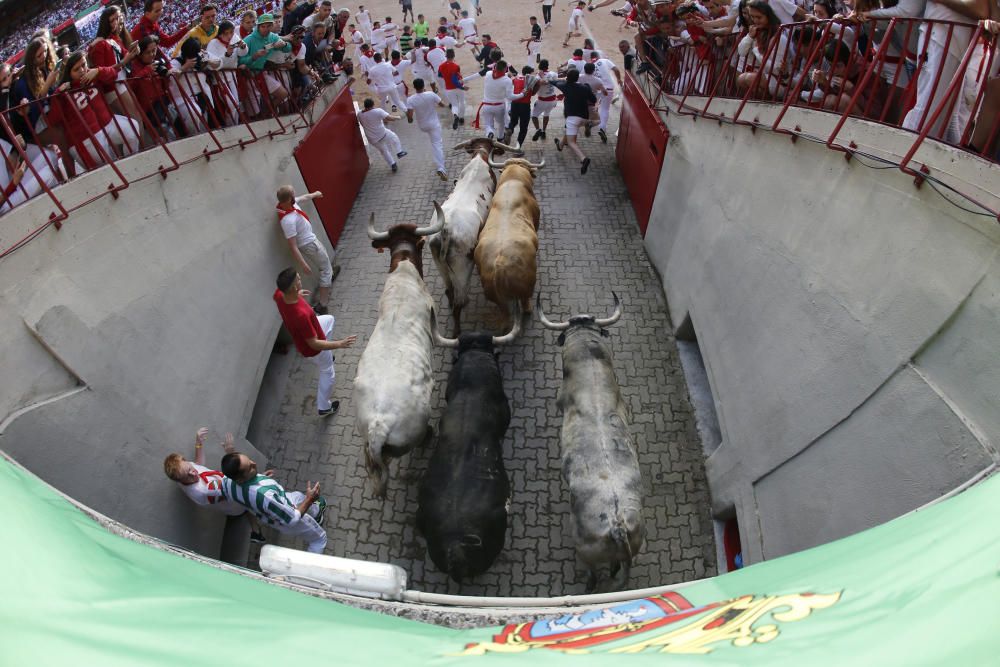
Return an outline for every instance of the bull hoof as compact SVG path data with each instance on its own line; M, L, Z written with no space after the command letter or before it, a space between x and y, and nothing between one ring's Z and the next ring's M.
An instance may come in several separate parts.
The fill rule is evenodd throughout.
M591 594L595 592L597 588L598 581L598 577L596 571L591 571L585 589L585 594Z

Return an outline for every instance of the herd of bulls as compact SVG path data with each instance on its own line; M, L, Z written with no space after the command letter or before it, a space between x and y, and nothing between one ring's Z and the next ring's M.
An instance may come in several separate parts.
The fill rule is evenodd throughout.
M375 249L390 251L390 270L379 302L378 321L359 362L355 383L356 429L364 444L365 465L375 495L386 497L389 460L403 455L418 444L431 441L432 345L454 348L457 355L448 378L445 409L437 431L436 445L418 492L417 527L426 540L431 561L458 583L488 570L504 546L512 492L501 451L511 415L496 351L520 335L523 314L530 312L536 279L540 209L533 192L535 174L544 166L517 157L496 163L493 156L517 149L482 137L458 145L473 155L444 204L434 203L435 213L428 227L402 223L379 233L372 215L367 229ZM545 327L560 332L564 375L557 402L564 416L561 433L562 472L570 491L578 555L591 571L587 591L595 589L600 566L610 565L612 577L624 567L623 585L628 579L631 562L643 543L641 478L634 444L629 433L628 416L614 371L606 329L621 317L621 305L616 294L614 314L605 319L580 314L560 324L549 321L538 304L539 319ZM505 310L513 324L507 335L461 332L460 319L477 268L487 298ZM454 321L452 338L445 338L438 330L433 301L423 281L422 249L426 240L443 278Z

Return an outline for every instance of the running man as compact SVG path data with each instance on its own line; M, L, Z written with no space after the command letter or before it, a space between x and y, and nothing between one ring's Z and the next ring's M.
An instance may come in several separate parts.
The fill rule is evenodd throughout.
M564 94L564 109L566 120L565 132L563 139L555 138L555 143L557 150L562 151L565 146L569 147L580 160L581 164L581 174L586 174L591 161L580 148L577 142L578 129L589 121L589 106L597 103L597 98L589 87L578 82L580 75L579 70L571 69L567 72L565 81L553 81L553 85Z
M406 16L409 12L411 22L415 21L414 17L412 4L412 0L400 0L400 5L402 6L403 14L403 20L405 24L406 20Z
M598 101L598 105L604 104L605 100L610 108L611 93L605 87L601 79L595 75L595 64L587 62L584 67L584 71L579 77L579 83L589 86ZM585 136L589 137L591 133L592 121L588 120L585 129ZM603 142L607 144L607 136L603 127L599 131Z
M461 69L455 59L455 53L454 49L447 49L446 54L446 61L440 65L438 73L444 84L444 94L450 105L453 116L452 129L456 130L459 125L463 125L466 111L466 90L465 81L462 76ZM477 78L478 74L473 76Z
M283 185L277 191L276 197L277 201L276 209L283 235L286 239L293 259L305 275L311 275L314 269L319 273L319 285L314 308L319 315L328 314L328 304L333 280L339 272L339 266L335 272L325 247L316 236L308 216L299 206L303 202L322 198L323 192L317 191L296 197L294 187L290 185Z
M539 69L537 74L539 81L538 95L531 113L531 120L536 131L532 137L532 141L545 140L551 112L556 107L559 93L553 82L558 78L556 72L549 72L549 64L547 59L542 59L539 63ZM542 118L542 124L539 123L539 118Z
M359 10L355 16L357 25L365 37L366 41L371 41L371 33L373 28L371 16L369 11L365 9L364 5L359 5Z
M568 24L568 31L563 43L562 47L568 47L571 38L581 36L582 25L584 10L586 3L582 1L578 1L570 16Z
M443 144L440 121L437 114L437 107L442 101L438 95L432 92L425 91L425 85L422 79L418 78L413 81L415 94L407 98L407 119L411 124L415 119L419 129L427 135L432 147L432 152L438 177L443 181L447 181L447 175L445 168Z
M556 0L539 0L542 6L543 20L545 29L549 29L552 24L552 8Z
M398 171L397 159L408 155L402 147L399 137L391 130L386 127L385 122L401 121L401 117L390 114L381 108L377 108L373 99L369 97L364 100L364 109L358 115L359 121L370 144L380 152L394 174Z
M539 82L532 66L525 65L520 75L513 78L514 90L519 96L510 103L509 112L510 120L502 143L510 144L515 127L520 126L517 139L517 147L522 146L528 132L532 97L538 88Z
M381 27L385 36L386 44L386 51L390 52L398 49L399 43L398 36L396 32L399 28L399 26L392 22L392 18L387 16Z
M530 36L519 41L526 44L527 56L528 59L526 64L533 67L540 61L540 53L542 45L542 29L535 16L529 17L530 27Z
M483 101L478 108L476 119L473 125L476 129L480 129L480 115L485 122L485 129L487 136L491 139L501 135L506 129L506 104L520 96L514 92L513 80L508 76L507 63L501 59L494 64L493 71L487 74L484 80L483 93Z
M393 113L398 109L405 112L406 106L397 89L396 78L397 71L392 64L384 60L382 53L376 52L373 57L374 65L367 73L367 83L374 91L382 104L390 101Z
M475 19L470 17L468 11L464 10L461 13L462 18L457 22L457 26L461 29L464 43L470 45L474 54L478 53L478 42L476 38L478 37L478 30Z

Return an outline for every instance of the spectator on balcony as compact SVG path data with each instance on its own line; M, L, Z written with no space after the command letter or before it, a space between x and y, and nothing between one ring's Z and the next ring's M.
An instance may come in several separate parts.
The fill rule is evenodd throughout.
M148 35L154 35L159 39L159 48L169 48L181 42L192 25L186 23L180 26L178 30L171 34L164 33L159 24L159 20L163 13L164 0L145 0L143 6L144 13L137 24L132 28L131 35L133 40L138 41Z
M271 52L276 51L287 53L291 51L291 46L272 32L275 21L273 16L269 14L263 14L257 20L257 30L245 39L248 50L248 54L239 58L240 65L245 66L258 77L274 105L279 105L287 99L288 92L276 76L263 70Z
M320 79L319 74L306 63L307 48L304 42L305 28L300 25L293 28L289 37L291 48L290 52L286 54L280 66L289 72L293 98L299 100L300 107L306 105L315 97L316 91L314 86Z
M851 50L846 44L839 42L831 42L826 45L824 53L824 69L817 68L810 71L810 79L813 85L810 101L815 102L821 101L824 109L841 112L847 108L855 89L855 80L859 72ZM862 95L855 107L859 109L865 109L865 101Z
M110 5L102 11L95 39L88 49L89 64L93 67L113 67L120 63L129 50L138 51L138 44L133 41L125 26L124 16L119 5ZM103 93L105 100L114 113L127 116L141 121L141 110L137 102L132 96L126 84L127 71L123 68L118 70L117 80L112 84L99 86Z
M305 27L311 34L314 25L321 24L332 34L337 17L333 15L332 0L324 0L316 6L314 13L304 18L301 25Z
M318 3L295 0L283 0L283 19L281 27L280 36L290 36L293 27L301 25L306 18L313 13Z
M89 68L84 53L80 51L71 54L62 67L58 89L59 95L54 96L53 117L63 123L72 151L78 160L89 168L95 167L119 156L124 157L139 149L139 126L134 120L126 116L113 114L94 84L109 84L115 81L119 70L126 66L135 56L136 51L130 49L119 63L112 67Z
M854 12L848 17L857 23L857 32L868 35L873 53L877 52L886 40L882 61L877 65L881 81L874 85L871 95L876 101L874 112L876 116L892 124L898 123L902 117L907 103L912 94L911 85L912 63L916 62L919 49L919 31L916 25L900 22L889 32L889 20L893 18L919 18L923 13L926 0L903 0L897 4L895 0L857 0Z
M218 32L218 27L216 23L218 12L217 6L213 4L207 4L201 7L199 23L190 29L180 43L175 46L172 56L176 57L179 54L181 46L188 40L193 38L198 40L201 48L206 48L211 41L215 38Z
M258 17L255 11L249 10L242 14L238 30L240 39L244 40L255 31L256 24Z
M61 129L50 127L46 115L48 103L45 99L55 87L59 74L55 53L50 42L43 37L35 37L28 43L23 59L24 65L12 91L13 100L17 106L22 106L21 112L26 124L25 138L37 136L41 143L58 143L52 140L51 135L61 135Z
M985 82L985 91L968 147L976 152L984 154L989 158L995 161L1000 161L1000 79L994 75ZM1000 21L989 19L979 21L985 32L994 36L1000 34Z
M246 55L248 51L246 44L235 36L236 28L233 23L224 20L219 26L216 38L211 41L206 50L210 57L220 62L221 70L217 76L223 88L216 108L223 116L228 124L235 124L239 122L240 94L236 70L239 65L239 58Z
M187 135L191 135L203 130L219 126L214 111L214 98L206 73L221 68L221 61L210 56L202 50L198 38L188 38L181 46L180 52L171 61L170 75L167 80L167 90L184 126Z
M769 3L764 0L751 0L747 5L751 24L746 35L738 46L738 54L752 60L755 71L741 73L737 79L737 87L744 92L753 88L756 81L756 92L766 92L773 96L777 96L780 88L790 79L789 42L787 34L781 30L781 23Z
M4 213L42 192L42 181L48 188L55 187L58 181L55 171L57 160L56 154L52 149L34 147L34 152L30 151L31 146L20 135L15 135L15 139L18 143L18 148L4 138L0 138L0 204L0 213ZM0 86L3 86L4 78L10 76L8 64L4 63L0 67ZM8 71L5 75L3 67Z
M303 40L303 44L305 48L305 65L317 72L324 83L331 83L335 77L329 70L331 63L330 55L332 47L327 36L327 31L322 23L314 23L311 30L308 30Z
M175 138L175 129L172 124L168 98L166 97L165 80L169 70L169 63L161 57L161 52L158 45L158 38L154 35L149 35L138 41L138 54L131 64L130 73L132 90L142 110L150 124L156 129L162 139L168 141Z

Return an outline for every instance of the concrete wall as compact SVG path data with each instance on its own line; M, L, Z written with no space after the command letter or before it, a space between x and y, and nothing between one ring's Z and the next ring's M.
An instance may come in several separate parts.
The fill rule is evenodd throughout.
M219 554L223 517L194 506L162 473L163 456L175 450L192 457L194 432L201 424L213 428L205 462L216 467L222 454L217 440L228 430L263 467L264 457L243 440L279 321L271 296L277 272L292 263L274 213L274 191L281 182L304 188L290 153L305 132L301 129L185 165L164 179L157 177L131 184L118 198L104 197L72 214L61 230L49 229L31 243L0 262L0 379L0 448L65 493L131 527L212 556ZM40 197L3 218L3 242L46 219L52 204ZM79 178L57 191L69 201L79 201L79 193L104 189L114 176L106 169ZM125 173L145 173L165 161L162 153L153 150L122 162ZM201 136L170 145L177 155L192 155L214 145ZM227 145L246 135L245 128L221 133ZM259 135L276 126L258 122L254 127Z
M898 169L872 170L818 144L773 133L670 114L665 117L671 136L646 239L647 249L661 275L675 326L690 316L708 373L723 442L706 463L716 514L736 507L747 562L774 557L835 539L885 521L933 499L996 461L1000 414L996 407L1000 380L1000 227L992 217L972 215L951 205L926 185L919 190ZM901 141L894 130L853 128L870 143ZM808 130L809 112L786 121ZM825 114L813 114L813 121L830 122ZM970 160L953 153L944 157L960 162Z

